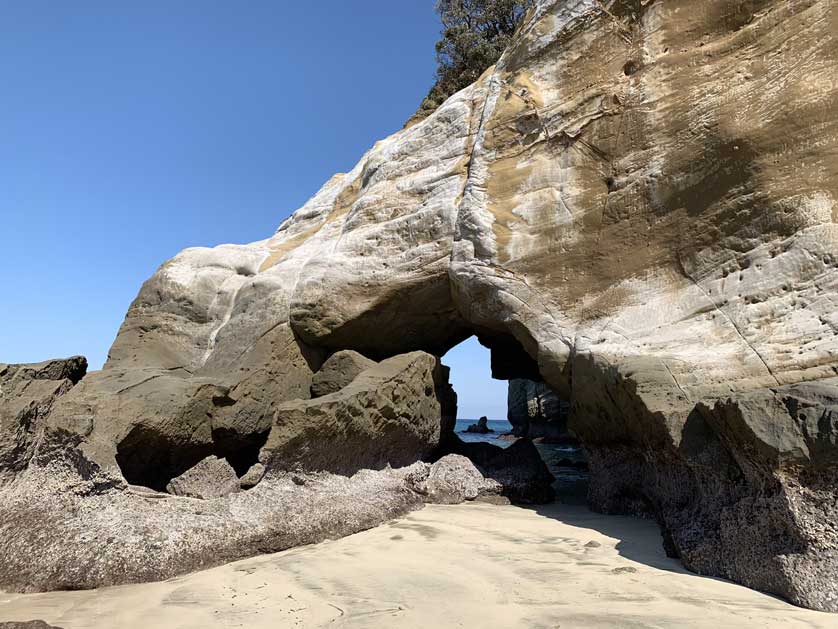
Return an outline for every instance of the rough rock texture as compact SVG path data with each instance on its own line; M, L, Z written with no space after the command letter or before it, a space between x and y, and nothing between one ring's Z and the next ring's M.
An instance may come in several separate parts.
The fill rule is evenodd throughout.
M497 482L501 488L501 494L514 503L525 504L544 504L554 501L555 495L552 485L555 480L533 443L528 439L519 439L506 449L484 442L464 442L454 435L445 444L446 451L465 456L474 463L483 476Z
M220 498L240 490L240 482L234 470L227 461L213 456L209 456L201 461L181 475L171 480L166 487L166 491L173 495L203 499Z
M508 421L513 425L513 435L521 437L559 439L568 437L567 423L569 411L569 403L563 400L545 383L522 378L516 378L509 381L507 401L508 405Z
M239 480L240 489L249 489L256 486L261 481L265 474L266 470L264 466L260 463L255 463Z
M34 453L39 434L43 429L44 421L58 398L66 393L85 376L88 361L83 357L78 357L32 364L0 364L0 486L27 466Z
M300 475L274 474L263 479L255 488L212 500L199 500L127 488L111 475L86 465L81 470L57 458L45 466L31 466L3 490L3 516L0 520L0 581L5 589L24 591L93 588L117 584L158 580L250 556L334 538L364 530L420 507L424 498L406 482L424 463L398 470L362 471L350 477L321 473Z
M363 371L374 365L373 361L356 352L349 350L344 350L335 353L327 359L318 371L313 375L311 389L311 397L317 397L336 392L349 384Z
M450 388L447 368L441 365L438 358L423 352L412 352L374 363L340 391L311 400L287 402L277 408L267 442L261 451L260 460L269 469L320 471L351 474L361 469L381 469L387 466L402 467L430 457L439 447L444 435L451 432L456 418L456 406L451 407L446 404L446 395Z
M607 511L644 511L662 523L670 550L692 568L779 594L800 605L838 612L838 538L835 531L838 371L838 271L838 7L833 0L541 0L497 65L423 121L377 143L349 173L337 175L268 239L247 245L188 249L160 267L132 304L102 373L90 375L54 403L28 471L58 458L69 460L83 479L104 470L96 492L125 480L157 489L208 455L225 456L241 474L249 467L282 403L309 397L312 376L328 353L349 348L378 359L417 349L439 354L472 333L491 349L494 375L544 381L571 404L569 428L584 441L591 460L593 506ZM18 565L51 517L67 517L57 503L30 521L16 505L25 482L18 478L2 489L0 525L15 532L18 542L0 555L0 576L49 585ZM190 529L184 514L167 522L170 537ZM92 574L106 568L91 558L81 564ZM170 553L172 566L192 565Z
M495 496L501 494L502 488L499 482L483 476L471 460L458 454L448 454L429 467L426 475L418 476L413 480L413 485L416 490L425 496L425 501L436 504L456 504L484 496Z
M62 628L47 624L46 622L39 620L34 620L32 621L10 622L0 622L0 629L62 629Z

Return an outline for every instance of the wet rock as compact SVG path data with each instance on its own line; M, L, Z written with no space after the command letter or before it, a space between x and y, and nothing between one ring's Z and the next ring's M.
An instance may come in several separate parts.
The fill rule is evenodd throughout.
M467 427L466 432L472 433L485 434L492 433L495 431L493 429L489 428L487 423L488 421L487 417L483 416L478 421L476 424L472 424Z

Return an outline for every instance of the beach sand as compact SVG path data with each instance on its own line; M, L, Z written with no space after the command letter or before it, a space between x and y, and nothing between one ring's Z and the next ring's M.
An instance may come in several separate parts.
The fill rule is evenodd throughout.
M246 627L250 628L319 627L464 627L468 628L519 627L579 628L610 627L710 627L838 627L838 616L799 609L780 600L725 581L693 575L664 555L657 526L641 519L593 514L582 506L552 505L535 508L467 504L454 506L430 506L397 521L346 538L245 560L163 582L83 591L25 595L0 593L0 621L41 619L66 629Z

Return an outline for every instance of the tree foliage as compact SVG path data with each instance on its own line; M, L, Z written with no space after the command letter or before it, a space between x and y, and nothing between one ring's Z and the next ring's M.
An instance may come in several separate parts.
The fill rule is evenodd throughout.
M429 115L450 96L477 80L486 69L497 61L509 43L526 10L534 4L534 0L437 0L436 9L442 23L441 39L436 43L436 55L438 64L436 81L417 113L422 116Z

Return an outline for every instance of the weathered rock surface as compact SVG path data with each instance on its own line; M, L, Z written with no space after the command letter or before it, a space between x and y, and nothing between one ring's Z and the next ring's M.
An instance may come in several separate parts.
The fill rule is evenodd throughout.
M58 398L66 393L84 377L88 364L84 357L77 356L68 359L47 361L33 364L0 364L0 485L25 468L33 456L39 435L44 427L44 421Z
M226 460L210 456L201 461L181 475L171 480L166 487L167 492L173 495L203 499L220 498L232 494L240 489L240 482L235 471Z
M32 621L10 622L0 622L0 629L60 629L62 628L50 625L43 621L39 620L34 620Z
M268 439L261 452L260 460L269 469L320 471L351 474L361 469L381 469L387 466L402 467L430 457L439 447L444 435L451 432L456 418L456 406L450 407L444 402L450 390L447 368L441 365L438 358L423 352L412 352L374 363L340 391L311 400L286 402L277 408Z
M249 556L340 537L378 525L422 506L424 497L411 488L406 479L416 468L374 471L364 470L350 477L322 473L294 475L277 473L264 478L256 487L217 500L197 500L165 494L133 491L119 484L118 479L89 467L87 477L58 459L44 467L31 466L2 490L3 516L0 520L0 582L8 590L27 591L92 588L117 584L159 580Z
M360 373L374 365L373 361L356 352L349 350L344 350L335 353L327 359L321 367L313 376L311 390L312 397L317 397L336 392L351 383Z
M427 471L427 476L415 479L413 487L420 493L426 496L426 502L438 504L457 504L475 499L482 496L493 496L502 494L502 486L497 481L484 477L471 460L464 456L454 454L450 454L443 457L431 465Z
M208 455L225 456L241 474L278 425L273 418L284 403L309 398L313 375L330 352L352 348L378 360L415 349L439 354L472 333L490 348L495 376L541 380L571 403L569 429L581 438L591 459L591 504L606 511L643 511L661 522L670 550L696 571L729 578L818 609L838 611L838 540L835 535L838 371L838 225L838 8L832 0L611 0L541 0L498 65L427 119L377 143L350 173L337 175L268 239L247 245L188 249L160 267L133 302L103 371L89 376L53 403L28 468L0 491L0 526L13 543L0 551L0 577L33 588L120 580L97 556L62 548L65 567L40 578L20 564L39 532L73 541L85 520L64 510L116 491L124 480L158 489ZM171 568L125 571L122 579L151 578L195 567L189 516L173 510L166 531L189 541L164 553ZM60 458L72 472L61 485L40 486L38 470ZM48 496L36 509L20 493L36 488ZM248 542L218 555L255 552L261 545ZM263 490L272 470L255 489L228 498L235 503ZM212 521L220 532L238 517L227 514ZM141 549L128 536L114 542L132 553ZM67 576L78 565L90 578ZM66 528L46 528L57 518Z
M249 489L256 486L261 481L265 474L266 470L264 466L260 463L254 463L248 470L239 480L240 489Z
M569 403L563 400L545 383L522 378L514 378L509 381L507 402L508 408L508 420L513 426L513 434L519 437L544 438L555 440L569 437L567 426Z

